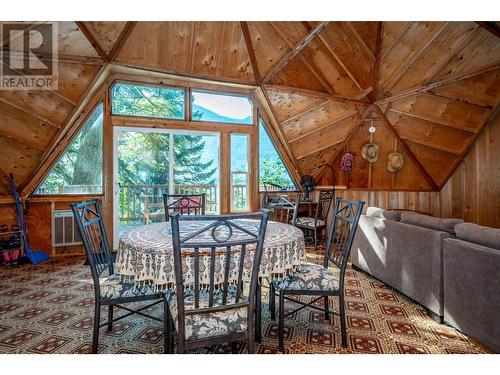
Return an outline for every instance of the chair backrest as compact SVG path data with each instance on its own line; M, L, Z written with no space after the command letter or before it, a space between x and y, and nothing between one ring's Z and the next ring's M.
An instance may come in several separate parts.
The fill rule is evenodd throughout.
M163 200L165 212L166 221L170 220L169 219L169 214L177 212L181 215L205 215L205 209L206 193L199 194L163 194Z
M301 193L295 193L290 193L270 194L265 196L265 208L270 210L269 216L269 220L271 220L288 224L294 224L297 216L298 209L298 205L301 197Z
M317 203L315 219L322 219L326 221L328 217L329 211L331 207L333 199L334 199L334 190L320 190L319 193L318 203Z
M109 244L103 219L99 200L94 200L83 203L73 203L70 205L79 231L81 236L86 253L88 262L90 266L95 286L98 287L99 283L99 276L108 268L109 275L113 274L113 263Z
M249 320L254 307L254 298L249 297L247 302L242 300L244 284L244 268L248 269L249 251L255 249L250 277L249 296L254 296L256 292L261 257L269 213L267 209L257 213L215 216L181 216L177 212L170 215L172 234L177 299L179 340L185 340L185 315L205 314L248 307ZM193 268L194 276L192 285L185 285L182 258L186 255L186 251L190 251L193 259ZM194 304L192 309L185 310L184 301L184 292L188 288L194 292ZM180 227L188 228L190 223L199 222L199 229L188 232L184 229L181 238ZM209 283L200 283L200 272L209 269ZM234 296L229 295L229 287L236 288ZM220 270L223 270L223 277L220 279ZM219 277L216 281L216 270ZM248 219L259 220L252 222ZM203 292L205 299L200 296ZM236 280L234 277L236 271Z
M287 190L286 188L282 187L283 186L267 181L265 181L262 183L265 190L266 191L282 191Z
M328 267L330 262L334 263L340 270L340 284L343 285L344 276L346 267L349 257L351 247L361 213L365 202L361 201L352 201L338 197L336 197L335 209L331 226L329 231L324 262L324 266Z

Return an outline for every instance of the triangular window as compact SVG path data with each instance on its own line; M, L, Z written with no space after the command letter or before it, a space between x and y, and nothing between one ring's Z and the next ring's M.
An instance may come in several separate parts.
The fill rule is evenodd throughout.
M97 107L85 123L76 137L72 142L44 180L33 194L101 194L102 192L103 119L103 106L101 102Z
M289 190L293 190L297 188L286 166L278 152L272 140L269 135L264 123L261 119L259 122L259 181L260 191Z

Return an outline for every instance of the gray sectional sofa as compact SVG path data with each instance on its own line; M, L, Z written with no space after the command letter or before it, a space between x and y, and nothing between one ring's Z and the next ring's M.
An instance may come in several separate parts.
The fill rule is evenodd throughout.
M444 321L484 344L495 351L500 352L500 229L487 228L464 222L459 219L442 219L407 211L387 211L374 207L368 207L366 215L361 216L351 252L353 266L372 275L425 307L433 319L440 322Z

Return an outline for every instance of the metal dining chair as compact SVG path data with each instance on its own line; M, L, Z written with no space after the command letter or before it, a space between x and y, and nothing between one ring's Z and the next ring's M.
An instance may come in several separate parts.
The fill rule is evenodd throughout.
M326 229L327 225L328 217L334 196L334 190L319 190L319 198L317 203L315 217L310 217L306 216L302 217L297 217L294 222L295 226L296 226L302 229L306 232L306 238L308 237L308 233L312 232L312 238L314 245L314 250L316 250L318 241L318 233L323 233Z
M165 294L165 346L171 354L174 350L174 331L176 332L178 353L183 353L188 350L231 342L233 353L237 350L237 342L246 341L248 352L254 353L254 315L256 300L258 276L266 228L269 214L267 210L257 213L216 216L181 216L178 212L170 214L173 244L176 289ZM186 254L194 258L191 282L185 282L186 264L182 263ZM187 226L194 221L202 221L205 225L200 229L182 234L179 227L181 223ZM245 221L249 219L258 219L258 225L249 226ZM208 269L209 279L202 273ZM250 281L246 282L247 277L250 272Z
M83 242L91 272L94 285L95 301L92 348L92 353L97 353L98 349L99 331L101 327L106 326L111 333L113 323L134 314L141 315L163 323L163 320L144 313L142 311L162 302L164 302L163 295L154 291L151 285L146 284L139 287L133 283L122 280L119 275L114 272L113 262L99 202L97 199L82 203L74 203L70 205ZM155 301L136 310L120 305L127 303L147 301ZM103 305L108 305L108 321L100 324L100 310ZM113 319L113 310L114 306L128 312L118 317Z
M177 212L182 215L205 215L206 192L199 194L163 194L163 200L165 212L166 221L169 221L169 213Z
M279 322L278 327L279 349L284 350L284 318L305 307L309 307L317 310L324 311L325 319L329 319L329 296L339 296L339 313L340 317L342 346L347 347L347 339L345 318L344 289L345 273L352 243L363 207L365 202L359 201L352 201L337 197L333 219L329 233L323 266L307 263L301 265L291 274L281 279L276 279L270 284L269 303L271 315L271 319L275 319L275 297L279 295ZM284 303L286 299L302 306L285 314ZM301 296L317 296L312 302L305 303L296 298L290 298L286 295ZM323 310L313 304L322 298L324 302ZM331 272L330 265L337 267L337 272Z
M298 211L298 207L300 200L302 194L294 192L292 193L285 193L273 194L265 197L267 198L264 203L265 205L264 207L270 210L269 219L270 220L293 225L296 220Z

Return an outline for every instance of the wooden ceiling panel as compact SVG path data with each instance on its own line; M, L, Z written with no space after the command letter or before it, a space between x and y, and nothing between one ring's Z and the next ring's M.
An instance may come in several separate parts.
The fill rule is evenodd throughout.
M358 89L353 81L349 76L342 66L338 63L318 37L315 37L300 54L312 67L323 80L323 85L327 89L331 90L332 93L349 97L355 97L361 94L362 90Z
M354 29L345 22L330 22L320 34L320 35L335 55L339 62L343 64L345 68L359 84L364 91L372 85L372 71L374 60L373 54L369 52L356 35ZM375 37L376 35L376 27L375 29Z
M414 143L410 141L406 141L409 148L424 167L433 179L439 186L443 185L452 168L456 165L457 160L461 158L461 156L454 155L450 153L442 151L419 144Z
M218 59L218 66L217 77L235 79L243 81L255 81L255 79L240 23L238 22L225 22L224 27L223 36L221 44L220 55Z
M473 139L474 134L469 132L440 125L435 123L391 112L386 116L396 129L401 138L405 140L409 140L415 143L421 144L457 155L460 155L466 151L467 147Z
M275 91L266 89L269 98L275 114L280 123L299 115L325 102L323 99L314 98L306 96L284 92Z
M260 71L263 76L278 63L283 56L290 50L285 40L280 37L275 29L270 22L248 22L248 25L252 41L253 47Z
M328 148L324 149L302 159L298 160L298 165L303 176L304 175L311 175L315 178L320 172L322 167L326 164L330 162L332 157L334 156L341 144L337 144Z
M107 54L109 54L120 35L122 31L126 24L126 22L122 22L96 21L89 21L85 23L101 46Z
M44 150L48 145L52 137L55 133L56 129L45 123L33 117L27 113L21 111L5 103L0 101L0 135L14 141L34 148L38 150Z
M44 121L55 127L59 127L62 126L65 120L73 108L73 106L52 92L50 91L45 91L7 90L0 90L0 100L13 105L34 116L39 119Z
M381 57L384 57L392 48L398 40L405 32L410 26L411 22L390 21L383 23L383 31L381 39L381 45L380 47Z
M333 126L337 126L338 121L356 114L356 110L354 106L349 104L330 101L311 110L289 121L283 122L282 121L281 126L286 137L289 142L300 143L304 137L323 128Z
M191 58L189 71L194 74L206 76L215 76L217 72L217 58L219 55L219 50L221 46L223 22L193 22L194 30L194 39L191 54L192 54Z
M485 67L500 63L500 43L498 38L479 26L474 33L474 35L466 45L451 58L450 62L439 71L435 78L440 79L458 74L462 74L471 72L475 72Z
M447 97L465 101L472 104L494 106L500 96L500 70L498 70L468 79L455 82L448 85L431 90L432 93Z
M477 133L483 125L490 111L486 108L465 103L454 100L423 93L420 93L395 101L392 105L391 111L399 111L411 116L438 123L443 125L461 129Z
M67 99L74 104L78 102L82 94L100 69L100 66L94 65L83 65L73 64L59 63L58 70L58 88L57 92L63 97Z
M402 75L390 90L395 93L420 85L429 80L437 73L436 69L445 64L450 57L450 54L458 48L470 35L478 26L471 22L449 22L441 32L436 37L430 45L425 50L421 49L421 53L418 56Z
M337 122L331 126L325 127L307 134L298 141L290 143L290 146L294 155L295 155L296 159L300 159L313 154L319 151L340 143L345 140L349 132L352 128L358 118L357 114Z
M135 26L117 57L116 61L136 65L142 67L148 67L157 68L174 73L186 74L189 70L190 60L188 51L192 49L192 35L193 27L192 22L185 22L177 21L175 22L139 22Z
M443 22L413 22L410 26L395 43L393 47L383 57L380 63L380 69L378 86L381 91L385 90L390 91L392 85L398 78L413 62L412 60L421 50L426 48L432 40L442 29L447 24Z
M377 34L377 22L373 21L357 21L355 22L347 22L354 30L362 41L366 45L374 56L376 52Z
M26 182L26 178L34 171L37 166L42 153L42 151L37 150L29 146L23 145L12 141L6 137L0 136L0 148L2 151L0 154L0 164L6 173L12 173L18 186L22 185Z
M300 22L285 22L272 22L273 25L278 32L281 37L290 45L295 46L299 44L308 33L304 25Z
M286 66L272 79L270 83L273 84L288 86L318 91L326 92L325 88L318 80L315 76L298 56L296 56L286 64Z

